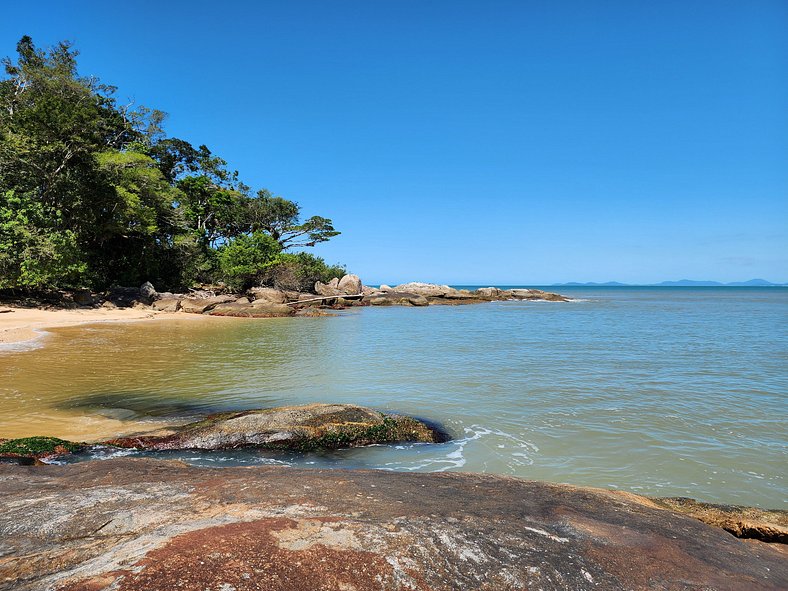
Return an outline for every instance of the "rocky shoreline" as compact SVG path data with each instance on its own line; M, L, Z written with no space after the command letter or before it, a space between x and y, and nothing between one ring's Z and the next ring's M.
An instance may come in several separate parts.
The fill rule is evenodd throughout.
M426 443L442 443L450 440L450 436L439 427L408 416L384 413L358 405L317 403L305 405L212 414L200 420L179 426L89 443L68 441L51 437L34 437L0 441L0 462L42 466L67 460L74 454L88 456L93 453L130 449L147 452L180 451L205 451L249 449L305 452L405 442ZM701 503L689 498L650 498L648 502L662 508L688 515L740 537L788 545L788 512ZM643 503L646 497L638 497Z
M185 293L158 292L152 284L146 283L139 288L116 288L104 293L96 293L85 290L52 294L47 298L27 299L28 305L74 309L132 309L171 313L178 312L216 316L259 318L327 315L333 310L362 306L401 306L458 305L500 301L542 301L565 302L570 300L562 295L535 289L519 289L503 290L493 287L481 288L473 291L453 288L446 285L413 282L394 286L382 285L376 288L363 285L357 275L345 275L326 284L317 281L311 293L287 291L270 287L254 287L242 293L229 293L224 286L208 286ZM12 305L25 304L20 298L10 300L5 298Z
M637 495L488 475L451 473L429 474L260 467L212 469L187 466L179 462L126 458L49 467L0 466L0 492L4 505L0 517L0 589L19 591L170 591L174 589L224 591L327 591L572 590L776 590L788 587L785 546L740 539Z

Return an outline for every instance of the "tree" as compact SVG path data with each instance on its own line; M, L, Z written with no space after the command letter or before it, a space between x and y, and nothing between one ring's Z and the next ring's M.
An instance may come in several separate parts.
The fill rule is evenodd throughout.
M223 160L204 145L194 146L184 139L167 137L163 127L166 115L159 110L117 102L115 87L101 83L98 78L79 75L76 52L67 41L46 50L38 49L27 35L17 43L17 58L2 60L6 76L0 80L0 288L86 287L103 288L116 284L138 284L148 279L160 287L174 289L225 278L240 284L259 280L281 250L312 246L339 234L328 219L316 215L301 223L299 205L263 190L255 198ZM311 258L287 259L288 269L302 264L301 275L314 275Z
M44 229L50 222L42 204L17 196L13 190L0 193L0 289L17 288L43 288L59 285L77 287L87 270L87 264L78 246L76 236L72 231Z
M281 250L277 241L263 232L258 231L251 234L243 234L231 240L218 249L219 266L223 277L228 284L234 287L245 289L260 283L261 278Z
M334 228L330 219L318 216L314 216L301 223L299 221L301 207L296 203L274 195L266 189L257 192L257 197L247 202L247 216L252 231L262 230L266 232L278 242L283 249L299 247L310 247L340 234Z

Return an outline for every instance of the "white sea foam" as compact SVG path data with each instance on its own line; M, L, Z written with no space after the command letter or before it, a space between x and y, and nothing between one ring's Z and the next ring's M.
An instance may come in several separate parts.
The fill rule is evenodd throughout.
M432 457L428 457L416 462L405 460L386 463L380 468L390 470L444 472L453 469L459 469L467 464L466 448L471 442L483 440L487 438L499 438L505 440L495 445L495 449L502 449L500 460L511 467L531 465L533 461L531 456L539 451L538 447L529 441L497 429L476 425L472 425L464 428L465 436L442 445L441 449L449 448L448 452ZM415 444L409 449L416 449L417 445L424 449L424 453L428 453L437 449L435 445Z
M43 347L44 340L50 334L46 331L38 329L32 329L36 334L36 336L30 339L16 342L0 343L0 354L5 353L29 351Z

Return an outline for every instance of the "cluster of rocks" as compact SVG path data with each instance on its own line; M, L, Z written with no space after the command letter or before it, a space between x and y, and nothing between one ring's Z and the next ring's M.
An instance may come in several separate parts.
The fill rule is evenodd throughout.
M471 290L453 288L447 285L413 282L393 286L383 285L376 287L365 286L357 275L349 274L326 283L317 282L312 293L289 291L267 287L255 287L243 293L231 293L223 286L208 286L204 289L194 289L186 293L158 292L149 281L138 288L116 287L101 295L87 290L78 290L63 295L58 307L123 308L141 308L164 312L178 312L207 315L261 318L297 316L320 316L328 314L327 310L358 306L408 306L455 305L512 300L540 300L560 302L569 301L565 296L535 289L516 289L504 290L494 287Z
M570 301L565 296L536 289L516 289L504 290L494 287L479 288L475 290L459 289L444 285L416 282L412 282L394 286L382 285L377 289L365 288L369 290L365 295L364 301L370 305L408 305L415 306L438 305L457 305L497 301L520 300L537 300L563 302Z

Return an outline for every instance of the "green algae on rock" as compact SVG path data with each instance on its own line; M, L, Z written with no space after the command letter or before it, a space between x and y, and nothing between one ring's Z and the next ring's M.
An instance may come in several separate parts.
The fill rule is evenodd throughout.
M38 459L77 452L83 448L84 444L77 443L53 437L41 436L33 436L24 438L0 440L0 457L21 458L34 458Z
M319 449L331 449L397 442L418 442L431 443L445 441L447 437L436 429L414 418L384 413L360 406L345 404L311 404L307 405L216 414L199 421L169 431L138 436L113 439L103 443L115 446L148 450L204 449L208 450L250 447L264 449L284 449L305 451Z

